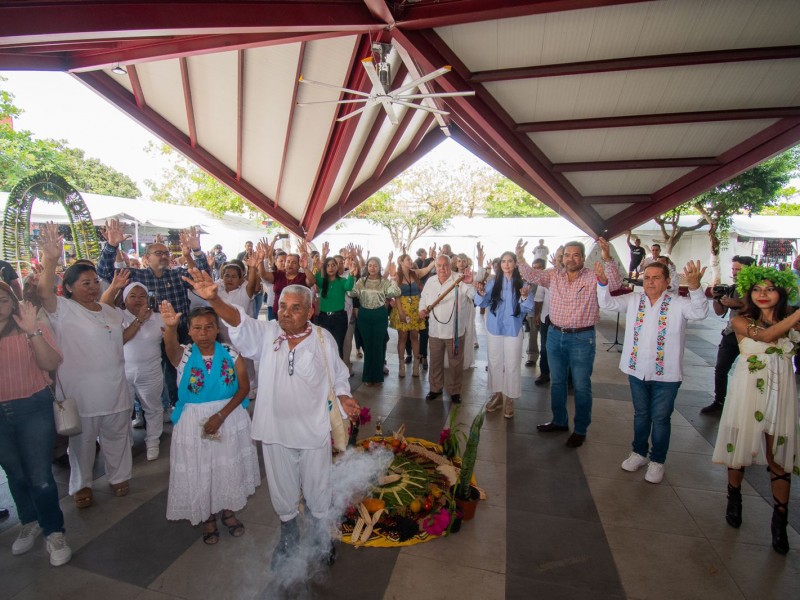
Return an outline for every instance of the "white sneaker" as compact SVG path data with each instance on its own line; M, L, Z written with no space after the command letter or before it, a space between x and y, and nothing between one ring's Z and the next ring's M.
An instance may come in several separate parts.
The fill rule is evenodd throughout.
M59 566L67 563L71 559L72 553L70 548L67 544L64 534L61 532L55 532L46 537L46 548L50 556L50 562L52 566Z
M646 457L634 452L631 452L629 457L624 461L622 462L621 467L624 470L630 472L634 472L649 462Z
M159 457L159 446L154 446L156 447L151 447L147 448L146 456L148 461L156 461Z
M660 463L650 462L645 476L645 480L651 483L657 484L661 482L663 478L664 474L664 465Z
M19 534L12 546L12 555L21 555L31 550L34 545L36 538L41 532L38 522L34 521L23 525Z
M140 429L144 427L144 421L143 416L141 412L137 412L135 417L132 421L132 427L138 429Z
M503 397L502 393L495 393L491 397L487 403L486 408L486 412L493 412L503 406Z

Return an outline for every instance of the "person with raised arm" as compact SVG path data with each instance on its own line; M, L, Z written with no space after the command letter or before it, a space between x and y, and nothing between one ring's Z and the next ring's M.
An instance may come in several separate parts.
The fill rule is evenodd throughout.
M360 406L350 394L347 369L339 357L335 340L329 332L310 323L313 312L311 291L306 286L292 285L284 288L279 299L277 321L258 321L251 318L241 309L224 302L207 274L194 270L191 283L198 294L205 298L229 327L232 341L244 356L254 359L259 365L259 386L253 417L252 438L262 443L266 472L272 504L281 521L281 536L272 558L273 571L280 567L299 542L300 530L297 522L301 493L314 520L310 532L321 561L332 562L335 554L328 528L332 494L330 479L332 462L331 433L328 399L332 392L339 400L331 408L338 410L343 418L356 419L360 413Z

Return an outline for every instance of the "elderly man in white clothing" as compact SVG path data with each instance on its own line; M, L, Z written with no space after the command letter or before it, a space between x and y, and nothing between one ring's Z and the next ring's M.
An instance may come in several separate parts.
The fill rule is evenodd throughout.
M290 553L301 537L297 522L301 493L314 519L313 533L322 550L321 559L331 564L335 555L326 520L331 504L330 476L332 461L330 420L328 409L328 396L331 385L341 404L343 418L356 418L360 413L360 406L350 394L349 372L339 357L336 342L330 333L311 324L313 311L311 291L306 286L290 285L283 289L279 299L277 321L255 320L240 307L231 306L219 297L219 290L207 273L192 269L190 282L197 293L209 303L227 325L232 342L242 355L257 360L259 384L252 424L252 438L262 442L266 472L272 504L281 521L281 537L271 560L274 571ZM331 382L325 372L326 363L330 369Z
M657 262L650 263L643 271L643 291L612 297L607 286L608 280L604 265L597 262L595 269L598 281L597 295L600 308L626 314L627 323L619 370L628 375L634 409L634 438L630 455L621 465L623 470L632 472L649 463L644 480L655 484L660 483L664 474L664 464L669 446L671 427L670 420L678 390L681 384L686 320L704 320L708 313L708 302L699 285L706 268L700 268L700 263L689 261L684 270L690 297L684 298L669 291L670 277L667 265ZM651 440L650 457L648 462L648 445Z

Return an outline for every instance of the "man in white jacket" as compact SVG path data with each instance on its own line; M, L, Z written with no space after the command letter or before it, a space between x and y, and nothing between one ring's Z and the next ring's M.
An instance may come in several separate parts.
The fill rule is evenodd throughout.
M708 313L708 302L699 284L706 269L691 260L684 269L689 295L687 299L668 291L670 279L668 266L657 262L651 263L643 271L643 291L612 297L607 285L608 281L604 267L599 263L594 267L598 279L597 294L600 308L626 314L625 338L620 363L620 370L628 375L634 409L634 436L631 455L620 466L630 473L649 463L645 480L657 484L663 479L665 458L669 447L671 428L670 420L678 390L681 384L686 320L704 320Z

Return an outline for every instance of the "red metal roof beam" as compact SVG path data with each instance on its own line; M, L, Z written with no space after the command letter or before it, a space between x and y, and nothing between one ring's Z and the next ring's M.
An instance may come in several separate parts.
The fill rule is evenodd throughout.
M576 75L635 70L737 62L789 59L800 58L800 46L776 46L778 47L753 48L642 56L533 66L491 70L474 72L468 81L472 83L481 83L525 79Z
M626 160L583 162L557 163L552 165L553 171L558 173L577 172L646 169L681 168L705 166L717 166L721 164L716 157L688 157L684 158L645 159L637 160Z

